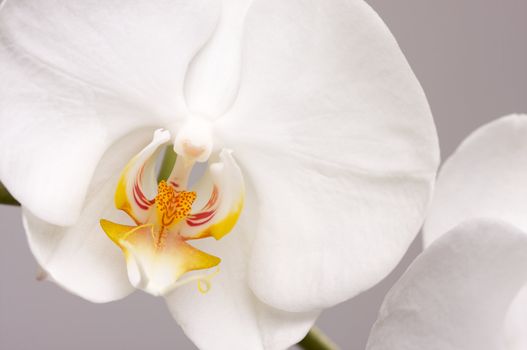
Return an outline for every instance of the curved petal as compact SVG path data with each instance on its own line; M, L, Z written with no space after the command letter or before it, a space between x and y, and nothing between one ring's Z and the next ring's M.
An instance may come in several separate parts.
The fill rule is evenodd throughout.
M0 61L3 68L0 86L0 123L5 126L0 131L0 178L13 195L37 216L54 224L69 225L75 222L81 209L91 177L98 162L108 146L127 133L145 125L169 128L187 113L183 98L183 80L188 65L193 56L212 34L219 14L219 3L210 0L142 1L129 2L120 0L75 2L60 0L49 3L22 0L7 2L0 13Z
M195 189L200 199L208 198L207 202L202 201L201 208L198 212L193 212L186 220L181 228L180 234L189 239L198 239L211 236L217 239L221 239L232 230L237 221L243 209L245 193L245 187L242 173L235 161L230 150L222 150L219 156L219 161L211 164L203 179ZM211 194L207 198L206 194Z
M498 119L479 128L466 138L450 158L446 160L439 174L435 195L423 231L424 245L428 246L450 229L460 223L474 218L485 217L504 220L527 232L527 158L527 115L510 115ZM509 308L504 327L507 349L523 349L527 343L524 330L527 317L527 285Z
M245 208L254 213L256 239L251 262L250 284L257 296L270 305L290 311L305 311L334 305L374 285L396 265L419 230L429 198L438 161L438 145L434 124L423 91L390 33L374 11L362 1L333 0L320 2L261 0L253 3L247 15L241 82L238 98L230 111L218 121L217 130L226 146L234 150L249 187L254 187L258 208Z
M427 349L432 350L482 350L511 349L504 346L503 323L508 307L527 280L527 234L506 223L497 221L474 220L460 225L438 240L416 259L403 276L394 286L388 294L381 308L379 318L374 326L367 346L368 350L398 349L413 350Z
M125 260L119 248L109 239L101 228L99 222L100 218L106 218L119 222L131 222L130 218L125 213L115 209L113 199L120 172L127 162L147 144L152 134L152 130L145 130L130 135L114 144L104 156L98 166L89 190L86 202L79 219L75 225L68 227L55 226L39 219L26 208L24 210L24 224L31 250L40 266L50 275L51 279L67 290L93 302L105 302L122 298L134 290L128 279Z
M490 217L499 219L509 222L526 231L527 225L527 115L511 115L499 119L481 127L470 135L444 164L439 174L434 198L423 231L424 243L427 245L459 223L472 218L481 217Z
M319 312L299 313L295 314L277 310L262 303L253 294L248 286L247 275L248 248L246 240L249 238L237 227L234 231L220 241L197 241L201 248L222 258L218 274L212 278L210 290L204 294L199 293L196 285L189 285L178 288L172 294L167 297L167 303L172 314L189 338L202 350L221 350L240 349L263 350L280 350L285 349L300 341L314 324Z
M130 160L122 171L117 186L115 197L115 207L124 211L139 225L144 224L147 220L157 192L157 183L156 164L157 156L161 150L161 146L167 143L170 139L170 132L160 129L155 131L152 142Z

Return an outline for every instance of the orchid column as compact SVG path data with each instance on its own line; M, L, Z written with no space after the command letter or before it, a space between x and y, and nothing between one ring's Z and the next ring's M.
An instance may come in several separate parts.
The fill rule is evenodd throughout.
M393 269L419 230L429 200L439 156L435 128L424 94L392 36L378 16L362 1L333 0L320 2L266 0L244 1L190 0L168 1L58 1L52 2L8 1L0 13L0 57L2 68L0 121L5 128L0 129L0 179L23 207L25 227L32 252L53 281L75 294L97 303L120 299L137 288L165 297L174 317L200 349L284 349L303 338L322 309L333 306L373 286ZM168 145L178 157L169 177L158 184L155 170L159 152ZM195 185L187 180L191 169L199 163L207 163L207 172Z

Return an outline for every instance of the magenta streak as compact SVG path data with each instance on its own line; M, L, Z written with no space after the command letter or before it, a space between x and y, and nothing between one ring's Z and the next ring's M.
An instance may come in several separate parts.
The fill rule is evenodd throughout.
M145 210L149 209L147 208L149 207L141 203L134 188L133 194L134 198L134 199L136 203L141 209Z
M143 165L140 170L134 182L133 193L134 199L136 203L141 209L146 210L154 203L154 199L150 200L148 200L142 191L142 190L139 184L142 182L142 178L144 169L144 165Z
M206 205L202 209L202 211L191 215L187 218L186 222L189 226L193 227L202 225L207 223L211 221L215 214L217 209L218 193L219 192L217 186L214 186L209 200ZM212 208L216 206L216 208Z
M207 220L199 222L195 222L190 219L187 219L186 222L189 226L193 227L202 225L207 223L212 220L213 216L212 216L207 219Z
M189 218L191 220L200 220L205 219L213 215L215 211L216 210L213 210L205 212L201 212L194 214L190 215Z
M218 190L216 186L214 186L213 189L211 196L209 200L205 206L202 210L210 209L216 204L218 197Z
M216 212L216 209L208 211L202 212L200 212L192 215L188 217L186 221L189 226L198 226L202 225L211 221L214 216Z

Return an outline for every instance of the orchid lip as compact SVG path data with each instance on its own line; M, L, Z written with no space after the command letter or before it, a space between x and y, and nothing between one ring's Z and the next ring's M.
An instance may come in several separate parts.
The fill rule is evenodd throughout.
M195 191L188 190L188 182L191 171L199 157L189 154L188 148L177 154L177 159L168 178L157 183L155 173L155 161L159 154L160 147L165 145L170 138L169 131L158 130L154 135L153 141L131 160L122 172L115 196L116 207L129 215L136 225L124 225L101 219L101 226L110 239L123 250L127 263L129 281L136 287L154 295L165 295L175 288L197 280L199 291L205 293L210 289L210 280L220 271L199 273L186 277L182 277L189 272L210 269L220 264L221 259L193 247L188 241L212 237L219 240L230 232L236 223L243 207L244 187L241 171L235 162L230 151L222 150L219 155L220 162L209 164L210 181L206 181L209 194L209 198L198 211L194 209L198 196L203 196L203 190L199 188ZM189 130L190 125L205 126L201 124L188 124L179 134L205 136L209 130ZM147 186L152 187L156 184L156 194L153 198L148 196ZM198 140L210 140L199 136ZM174 149L179 149L178 145L174 145Z

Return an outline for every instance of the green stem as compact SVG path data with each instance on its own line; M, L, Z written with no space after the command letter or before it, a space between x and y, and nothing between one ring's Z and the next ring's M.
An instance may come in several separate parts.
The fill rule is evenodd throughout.
M16 199L11 195L2 183L0 183L0 204L15 205L20 205Z
M306 350L337 350L340 348L336 344L331 341L319 328L313 327L306 336L303 340L298 343L299 347Z
M165 149L165 151L162 162L160 168L157 180L159 182L163 180L167 180L174 166L177 156L177 155L174 151L172 145L168 145Z

